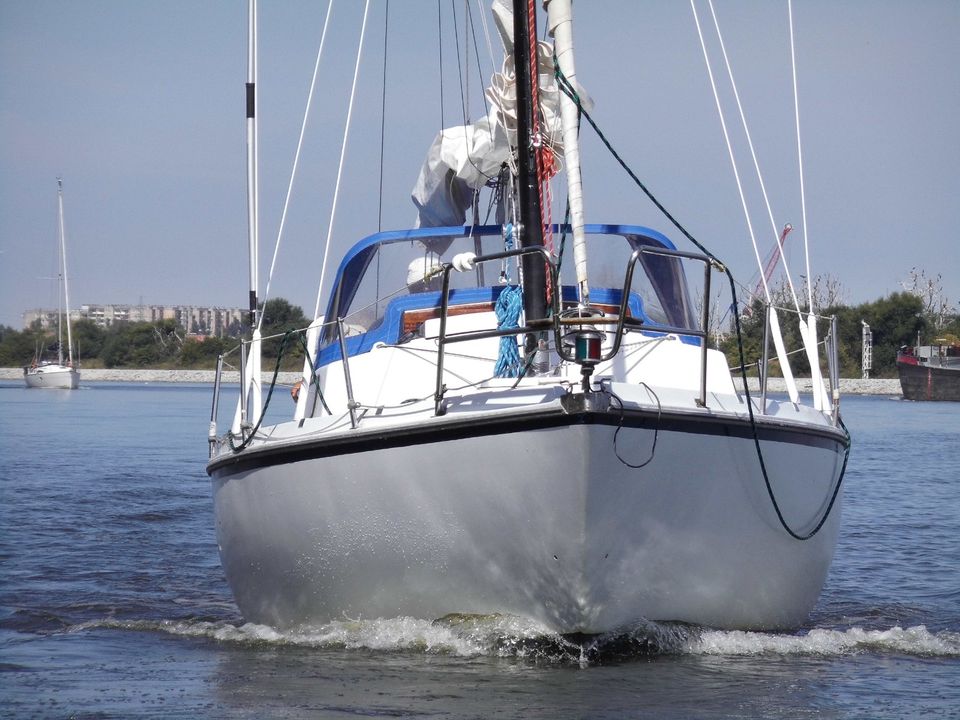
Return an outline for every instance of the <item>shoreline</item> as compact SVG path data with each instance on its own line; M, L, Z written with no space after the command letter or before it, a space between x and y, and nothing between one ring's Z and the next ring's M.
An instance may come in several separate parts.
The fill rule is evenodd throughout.
M215 370L108 369L81 369L81 382L132 383L214 384ZM848 395L881 395L902 396L899 379L869 379L845 378L840 380L840 393ZM22 380L23 368L0 368L0 381L11 381ZM279 372L277 385L292 386L300 377L300 372ZM770 378L768 388L770 392L779 393L786 392L782 378ZM223 371L222 383L239 384L239 371ZM797 379L797 385L800 393L809 392L811 384L809 379ZM750 392L759 392L759 386L756 378L749 378ZM272 372L262 374L262 381L265 387L272 380ZM738 388L742 385L738 377L734 382Z
M213 385L215 378L215 370L127 369L88 369L80 367L81 383L129 383L204 384ZM23 380L23 368L0 368L0 381ZM300 378L301 372L279 372L276 384L291 386ZM223 370L221 382L225 384L239 384L239 371ZM262 374L262 381L265 386L269 384L273 376L272 372Z

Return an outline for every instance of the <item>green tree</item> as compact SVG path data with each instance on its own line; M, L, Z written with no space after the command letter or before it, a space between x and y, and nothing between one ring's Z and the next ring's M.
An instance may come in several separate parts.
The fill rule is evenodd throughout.
M72 324L73 341L79 358L83 361L88 361L98 359L102 351L107 335L106 331L90 319L82 319Z
M850 378L860 378L862 373L862 326L863 312L862 307L834 306L823 309L822 314L826 316L836 316L839 341L838 349L839 363L839 373L841 377Z
M201 369L215 369L217 357L236 344L235 340L212 337L207 337L202 340L191 337L185 339L179 353L178 364L182 368Z
M818 314L827 317L836 315L838 322L840 373L842 377L859 377L861 373L862 322L868 323L873 333L873 377L896 377L895 359L899 346L915 343L918 333L926 327L922 299L910 293L900 292L878 300L851 307L840 305L821 309ZM756 364L762 357L762 344L764 316L762 305L756 301L750 315L741 318L744 350L748 367L753 366L750 374L756 374ZM809 376L809 365L800 338L796 313L781 312L780 323L786 349L791 353L790 360L794 375ZM737 367L739 362L735 332L731 334L721 346L731 367ZM824 339L829 329L822 319L818 325L818 338ZM777 373L775 364L770 372ZM771 343L771 361L773 356Z
M896 377L896 355L899 348L904 345L913 345L926 326L922 299L910 293L901 292L892 294L885 298L859 306L863 320L869 324L873 333L873 366L872 377Z
M758 299L753 301L748 311L742 313L739 317L744 360L749 375L757 376L757 362L762 358L762 343L765 317L763 303ZM738 340L735 324L735 319L731 319L731 330L720 344L720 348L726 355L729 366L733 369L735 375L739 376L740 357Z
M781 334L793 373L798 376L809 376L809 362L803 349L799 326L799 317L795 310L784 309L793 306L792 296L788 297L786 287L782 285L773 291L773 303L776 308ZM754 299L750 307L740 315L740 320L744 358L749 376L757 376L759 365L763 356L763 341L765 325L767 315L764 303L759 299ZM720 349L725 353L729 365L738 376L740 360L738 342L735 328L733 326L720 345ZM770 337L768 358L771 365L770 371L773 376L779 373L773 339ZM822 339L827 328L823 320L818 323L818 337ZM806 303L800 309L806 313Z
M292 304L284 298L274 298L261 305L260 310L263 320L261 328L262 337L271 339L263 341L262 352L264 370L272 369L281 345L283 334L289 331L306 329L309 323L301 308ZM298 369L303 363L303 352L297 337L291 336L287 341L283 356L282 367L286 369Z
M873 337L873 365L870 377L896 377L896 351L903 345L912 345L916 340L917 332L923 330L925 323L921 298L906 292L898 292L877 300L851 307L841 306L825 309L824 314L837 316L838 323L840 371L841 377L860 377L862 370L862 323L866 322L870 326Z
M103 347L101 358L105 367L162 367L175 365L182 345L181 330L175 320L165 320L155 323L122 323L111 328Z
M8 326L0 326L0 366L7 367L17 367L29 364L35 357L39 348L47 342L46 335L38 329L29 329L20 331Z

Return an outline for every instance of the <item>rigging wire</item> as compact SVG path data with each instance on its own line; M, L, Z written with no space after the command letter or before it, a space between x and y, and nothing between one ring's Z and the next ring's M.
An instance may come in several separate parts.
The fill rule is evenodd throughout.
M809 312L814 314L815 310L813 303L812 284L810 265L807 219L805 195L804 176L801 142L799 104L797 85L796 59L795 52L792 0L788 0L788 10L790 34L791 61L797 140L797 147L802 221L807 282Z
M264 306L270 295L270 289L282 239L294 183L297 173L303 144L321 61L333 5L333 0L329 0L314 68L307 99L290 177L284 202L276 241L267 282L262 300ZM264 313L259 313L257 329L261 329Z
M469 90L469 48L467 32L468 12L465 17L464 34L464 48L460 47L459 20L456 8L456 2L451 2L451 8L453 17L454 37L456 53L462 115L464 124L468 123L470 119L469 108L470 101ZM468 0L464 0L465 4L469 9Z
M350 98L342 143L336 183L322 262L320 279L314 313L314 317L318 317L322 294L323 286L328 260L343 171L348 140L351 124L360 66L369 10L370 0L366 0L352 83Z
M456 4L452 2L453 14L454 35L456 47L458 75L460 94L462 123L465 130L470 127L471 121L469 109L470 98L469 89L469 63L470 55L468 39L465 29L464 48L461 53L459 34L455 31L459 21L456 12ZM474 169L488 181L496 177L484 172L475 162L472 155L468 150L466 159ZM466 13L465 22L472 27L472 17L468 0L465 0ZM479 54L476 48L476 37L474 32L473 39L478 71L482 84L483 79L480 70ZM485 117L488 113L489 109L485 92L483 94ZM479 189L474 189L474 199L479 195Z
M691 7L707 70L730 160L756 260L761 270L761 279L763 286L766 300L769 304L772 299L767 279L764 273L756 238L742 183L732 145L705 41L694 0L690 0ZM777 353L782 356L785 351L783 346L779 320L775 312L770 317L770 327ZM787 379L788 389L791 399L795 401L797 397L797 393L790 368L788 362L782 362L781 366Z
M489 111L489 105L487 99L486 94L483 90L484 86L484 75L482 63L479 51L480 47L477 39L476 24L474 20L474 14L470 7L469 2L465 2L465 6L472 40L478 80L484 105L484 116L488 115ZM489 47L489 36L487 36L488 49ZM491 64L493 62L491 56ZM486 30L485 24L484 29Z
M800 308L795 289L781 242L781 235L774 219L771 205L748 124L734 76L715 10L713 0L708 0L708 5L710 10L729 81L732 89L742 126L748 145L758 182L764 201L771 228L780 253L780 259L783 263L787 280L791 295L798 312ZM703 36L701 33L700 38L705 60L709 67L709 60ZM757 252L757 257L761 273L764 277L764 288L768 283L765 275L765 270ZM697 16L694 0L690 1L698 27L699 33L699 20ZM722 113L716 89L714 86L714 94L717 101L718 112ZM729 146L731 162L734 162L732 151ZM768 302L772 297L768 290L767 296ZM744 213L748 212L744 202Z
M437 20L438 54L439 87L440 99L440 122L439 127L441 135L445 126L444 113L444 108L445 104L444 100L443 47L443 37L442 8L441 6L442 0L437 0Z
M482 4L482 0L476 0L478 11L477 13L480 17L488 51L489 58L492 66L496 66L496 60L493 51L488 24L486 16L486 11ZM478 71L479 69L479 61L478 63Z
M744 214L752 245L758 265L762 267L762 263L750 215L748 208L738 167L734 155L728 129L721 105L715 79L706 49L705 41L694 2L691 0L691 5L706 64L707 71L719 115L722 130L725 140ZM766 298L769 303L771 298L769 288L765 278L762 278Z
M385 1L384 21L383 56L381 99L381 120L379 158L379 182L378 205L378 232L382 232L383 226L382 220L383 214L385 138L386 95L387 81L389 22L389 0ZM381 269L381 253L378 248L376 253L375 290L375 296L379 303L380 295Z
M783 263L788 288L799 318L801 337L808 356L814 381L814 407L819 410L829 404L822 382L817 359L814 354L816 331L812 318L803 319L800 303L789 268L787 257L783 252L783 242L786 234L779 234L773 215L754 147L721 32L712 0L707 0L711 13L744 131L747 139L779 254L779 258ZM778 354L783 354L782 341L780 337L779 323L775 315L772 316L774 339ZM694 0L691 3L706 61L709 69L709 60L702 33L701 33ZM767 286L766 269L761 267L762 276L769 303L772 299ZM807 256L807 272L809 278L809 262L806 238L806 228L804 225L805 249ZM795 60L794 63L794 107L798 108L795 86ZM801 200L804 207L802 176L802 160L800 171L801 181ZM812 306L812 285L808 282L808 295ZM722 119L722 112L714 85L714 93ZM791 54L793 57L793 35L791 18ZM800 147L799 128L798 124L798 153ZM792 387L792 376L787 386ZM784 373L791 373L785 366ZM792 398L796 391L790 390Z
M379 171L378 218L378 232L382 231L384 172L385 134L386 98L388 55L389 6L391 1L385 0L383 46L382 88L381 101L381 113Z

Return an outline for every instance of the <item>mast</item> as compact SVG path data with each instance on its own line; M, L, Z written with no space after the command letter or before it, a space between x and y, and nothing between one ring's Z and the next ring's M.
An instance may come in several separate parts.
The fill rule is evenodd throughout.
M246 89L247 173L249 276L249 314L251 337L246 367L247 377L242 379L241 395L234 426L239 431L258 423L262 412L261 343L260 324L263 318L258 316L259 259L258 238L258 162L256 108L257 52L257 0L248 0L248 65ZM249 404L243 402L249 392Z
M561 91L560 98L562 132L573 240L574 256L580 306L589 306L586 242L584 230L584 213L579 144L579 107L566 93ZM548 28L555 41L555 51L560 71L572 87L576 87L576 72L574 59L572 29L572 0L543 0L548 13Z
M68 364L73 367L73 357L72 336L70 318L70 309L66 251L65 242L65 232L62 187L62 179L57 177L58 187L58 218L60 249L60 268L66 313L66 320L68 343ZM63 365L61 322L58 307L58 364Z
M521 225L520 247L543 246L543 224L539 190L538 161L539 138L534 137L535 115L539 110L534 104L534 83L540 81L536 75L531 76L531 63L536 61L536 12L528 13L528 3L524 0L513 0L514 44L517 102L518 192ZM546 290L544 261L539 255L531 254L522 257L524 309L527 323L546 317ZM537 338L529 333L525 339L525 349L528 354L537 348Z
M58 258L57 278L58 298L57 329L58 329L57 342L58 353L57 364L63 366L62 337L63 290L63 257L62 253L63 243L63 218L62 185L60 178L58 178Z
M259 283L258 272L258 173L256 104L257 55L256 0L248 0L248 64L246 90L247 183L248 221L249 283L249 318L251 331L257 326L258 287Z

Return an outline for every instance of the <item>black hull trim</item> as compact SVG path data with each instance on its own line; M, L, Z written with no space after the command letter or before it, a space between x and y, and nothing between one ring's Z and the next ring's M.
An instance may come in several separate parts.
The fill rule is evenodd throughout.
M660 413L655 410L563 410L555 406L549 410L511 415L498 414L488 417L469 416L461 420L449 416L441 423L430 422L367 432L359 431L339 434L335 437L322 437L255 447L235 454L218 457L208 464L207 471L214 478L221 479L253 469L315 459L407 446L423 445L474 437L507 434L590 424L617 427L656 429L662 432L675 432L752 439L753 433L749 420L741 418ZM758 418L756 428L760 441L802 445L834 450L846 447L847 439L840 429L814 428L804 430Z
M914 364L898 363L897 367L904 399L922 401L960 401L960 369L956 369Z

